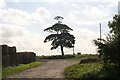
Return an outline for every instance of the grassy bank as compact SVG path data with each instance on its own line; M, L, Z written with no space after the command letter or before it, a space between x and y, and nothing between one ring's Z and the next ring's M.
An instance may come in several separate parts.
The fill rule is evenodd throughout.
M91 78L96 77L97 74L100 70L102 66L99 62L94 62L96 63L92 63L80 64L76 64L65 68L64 73L65 77L68 78L88 78L93 77Z
M25 64L20 64L19 66L9 67L3 69L2 72L2 77L4 78L11 75L15 74L28 69L39 66L40 65L44 63L41 62L31 62L33 63Z

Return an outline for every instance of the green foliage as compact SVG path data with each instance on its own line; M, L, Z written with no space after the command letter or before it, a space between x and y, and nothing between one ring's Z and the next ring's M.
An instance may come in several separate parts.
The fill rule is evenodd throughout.
M62 57L64 54L63 47L72 48L74 47L75 41L75 37L68 32L74 30L72 29L66 25L64 24L60 24L63 23L59 20L64 18L60 16L56 16L55 19L58 20L58 23L56 23L50 27L47 28L43 31L55 32L55 34L48 35L45 39L44 42L52 41L51 45L52 45L51 51L52 50L58 48L59 45L61 47Z
M101 69L97 74L99 79L100 78L110 78L114 79L119 80L118 77L119 79L119 73L116 69L115 67L109 67L108 69L107 67L107 71L105 68L101 68Z
M102 72L108 72L108 73L105 73L105 75L109 74L109 72L110 71L111 73L111 71L119 74L115 74L116 75L120 74L119 73L120 71L120 15L116 14L113 18L113 20L111 21L109 21L108 25L110 29L111 29L109 34L107 35L105 40L101 40L101 43L98 38L98 40L94 40L94 42L98 47L98 52L99 52L101 57L103 61L103 67L104 71Z
M13 75L20 72L31 68L36 67L42 64L42 62L31 62L33 63L25 64L20 64L19 66L15 66L11 67L3 68L2 73L2 77L4 78L8 76Z
M93 63L83 64L76 64L65 68L64 73L65 77L68 78L93 78L97 77L97 73L101 70L102 65L98 62L97 63Z
M116 14L113 18L113 20L111 21L109 21L108 25L111 30L110 31L110 32L115 34L116 35L120 34L120 15L118 14Z

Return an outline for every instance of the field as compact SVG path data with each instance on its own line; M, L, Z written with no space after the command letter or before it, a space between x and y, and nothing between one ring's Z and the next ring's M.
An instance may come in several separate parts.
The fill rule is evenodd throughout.
M75 55L63 55L65 56L59 55L52 55L50 56L36 56L36 60L39 61L42 59L71 59L75 58Z
M44 56L36 56L36 60L38 61L42 59L70 59L79 60L87 58L98 58L97 54L88 54L76 55L72 55L68 54L63 56L62 55L58 55Z

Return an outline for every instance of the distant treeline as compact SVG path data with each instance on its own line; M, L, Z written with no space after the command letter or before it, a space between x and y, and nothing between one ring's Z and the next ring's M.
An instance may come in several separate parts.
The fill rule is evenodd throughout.
M15 66L16 66L20 64L26 64L32 62L34 62L36 58L36 54L33 52L16 52L16 47L14 46L15 47L10 47L6 45L0 45L0 46L2 49L2 67Z
M59 55L55 55L47 56L41 55L43 56L38 56L37 55L36 60L45 59L63 59L74 58L76 56L74 55L63 55L65 56Z

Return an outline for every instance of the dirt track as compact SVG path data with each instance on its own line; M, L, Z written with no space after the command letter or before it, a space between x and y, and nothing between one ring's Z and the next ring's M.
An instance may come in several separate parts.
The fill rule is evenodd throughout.
M47 60L43 65L30 69L27 70L12 76L7 77L10 78L64 78L63 71L64 73L64 68L67 66L77 63L78 63L78 61L72 60L64 60L66 59L62 60L63 59L59 60Z

